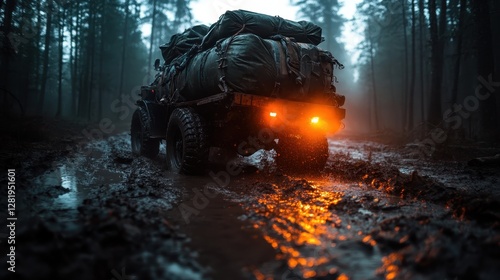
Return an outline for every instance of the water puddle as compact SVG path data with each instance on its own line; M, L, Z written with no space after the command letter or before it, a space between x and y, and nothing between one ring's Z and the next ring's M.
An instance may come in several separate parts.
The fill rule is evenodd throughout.
M379 245L379 240L391 239L395 236L405 236L397 230L379 233L378 229L381 221L390 221L404 215L412 216L416 213L427 215L443 215L447 211L441 207L434 207L417 201L409 202L362 185L338 181L332 178L293 178L262 187L258 185L253 187L264 190L255 196L255 201L249 204L243 204L244 210L248 213L245 217L253 227L261 232L265 241L269 243L277 252L276 261L264 265L253 271L256 279L368 279L379 278L394 279L401 275L398 254L388 254L380 249L387 248L387 244ZM394 238L394 244L406 240Z
M416 169L412 167L401 167L398 169L400 173L407 175L409 175Z
M365 230L357 226L350 215L336 209L346 202L346 191L351 187L347 184L333 183L328 180L319 180L311 181L299 180L283 186L278 183L272 186L274 191L260 195L252 205L249 205L244 209L251 213L250 220L254 228L261 231L265 240L277 251L277 262L286 263L287 270L278 272L279 265L270 265L262 267L254 272L254 276L258 279L270 279L270 275L283 274L282 279L293 279L294 276L306 279L321 277L338 277L345 276L343 267L350 267L355 261L364 269L349 271L349 275L361 278L371 278L375 270L381 266L382 255L373 248L372 240L366 236ZM364 216L372 213L367 210L362 210L356 216Z
M104 185L122 182L122 174L113 172L103 169L88 171L85 160L77 158L71 161L67 160L60 163L56 164L54 169L34 179L33 184L37 186L38 192L37 200L33 206L36 208L41 216L47 218L55 218L60 221L65 222L75 222L78 217L78 208L87 197L89 192L93 186Z

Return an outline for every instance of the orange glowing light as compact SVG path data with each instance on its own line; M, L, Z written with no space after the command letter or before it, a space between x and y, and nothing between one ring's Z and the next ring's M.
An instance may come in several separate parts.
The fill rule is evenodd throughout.
M274 118L277 117L277 113L275 112L270 112L270 116Z
M311 123L315 124L319 123L319 117L314 117L311 119Z
M342 274L336 279L339 280L349 280L349 277L347 275L343 274Z
M265 194L259 197L254 206L248 206L247 210L268 219L272 219L274 223L260 222L254 222L255 227L264 231L264 240L280 253L279 260L285 260L289 268L293 270L304 279L313 279L321 275L317 271L324 271L330 269L331 274L337 274L338 270L329 267L329 263L333 257L327 249L331 247L335 247L335 243L324 244L323 240L334 240L347 239L347 236L340 237L339 233L330 229L331 220L338 224L342 224L341 220L328 209L330 205L339 203L345 197L343 192L322 191L322 184L315 184L314 188L309 193L315 197L314 203L303 201L294 196L285 196L277 193ZM258 272L262 274L254 273L257 279L267 279L269 276L262 272ZM258 205L267 205L263 209L254 207ZM341 280L350 280L345 274ZM319 254L311 255L312 249ZM275 111L271 109L265 112ZM329 180L324 182L330 184Z

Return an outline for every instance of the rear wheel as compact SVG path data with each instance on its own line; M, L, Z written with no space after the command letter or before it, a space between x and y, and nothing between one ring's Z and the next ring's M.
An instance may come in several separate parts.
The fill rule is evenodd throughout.
M326 137L324 136L307 137L298 135L288 136L280 137L277 145L275 149L277 153L276 162L279 168L289 171L299 172L303 171L307 172L320 171L325 167L329 154L328 143Z
M131 140L132 152L137 155L140 155L152 158L157 156L159 152L160 139L151 138L151 122L147 112L143 107L138 107L134 113L132 118L131 129Z
M201 116L190 108L179 108L174 110L170 118L167 129L167 150L167 164L170 169L175 172L187 174L197 174L202 173L208 161L209 153L209 147L206 126Z

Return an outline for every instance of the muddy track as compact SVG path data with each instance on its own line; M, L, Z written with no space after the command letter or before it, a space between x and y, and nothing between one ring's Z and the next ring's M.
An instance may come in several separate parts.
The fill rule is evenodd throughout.
M498 183L499 174L495 169L474 170L456 162L443 166L443 162L418 162L404 156L404 150L375 143L333 139L329 140L331 155L325 172L309 174L282 174L273 164L272 155L263 153L241 161L237 176L225 175L224 165L209 166L206 176L191 177L173 174L165 170L164 149L156 159L136 158L130 154L128 135L124 133L102 140L91 142L66 152L40 151L40 159L18 163L23 171L18 238L19 276L23 279L70 278L75 279L111 279L121 273L141 279L408 279L497 279L500 274L500 247Z

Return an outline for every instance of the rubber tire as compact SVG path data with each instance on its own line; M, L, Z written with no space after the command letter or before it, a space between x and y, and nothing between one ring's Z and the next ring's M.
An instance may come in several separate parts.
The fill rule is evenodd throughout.
M177 108L172 113L167 128L166 143L167 156L166 156L168 168L174 172L189 175L202 174L207 165L209 157L209 149L206 125L202 117L191 108Z
M147 112L145 108L141 107L136 109L133 115L131 125L131 142L132 150L133 154L138 155L145 156L151 158L155 157L159 154L160 139L151 138L151 122Z
M313 138L299 137L282 137L279 139L275 149L277 153L276 160L277 166L284 171L291 172L315 172L323 170L327 162L329 155L328 141L325 136L318 136Z

